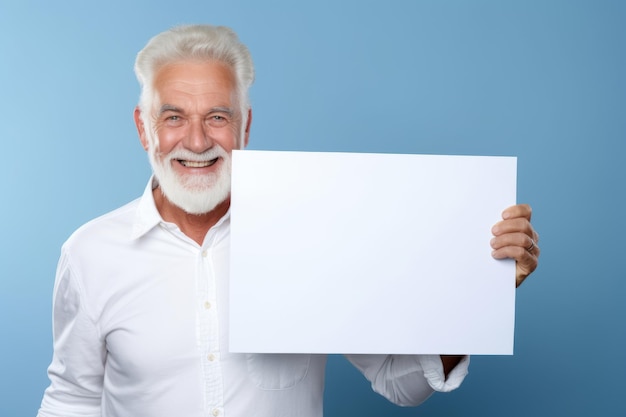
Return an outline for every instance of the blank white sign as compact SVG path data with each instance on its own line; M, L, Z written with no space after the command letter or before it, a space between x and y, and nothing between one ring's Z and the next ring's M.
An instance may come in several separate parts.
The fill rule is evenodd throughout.
M501 210L516 203L516 157L499 157L295 152L233 151L231 217L230 352L285 353L512 354L514 330L515 265L512 260L498 261L491 258L491 227L501 219Z

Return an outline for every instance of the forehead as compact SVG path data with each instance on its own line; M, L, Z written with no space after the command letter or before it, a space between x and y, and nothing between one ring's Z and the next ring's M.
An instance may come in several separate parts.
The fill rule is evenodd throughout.
M182 61L165 65L158 70L154 79L154 88L157 94L161 99L174 98L177 96L184 97L226 96L230 99L235 91L236 82L233 70L227 64L217 61Z

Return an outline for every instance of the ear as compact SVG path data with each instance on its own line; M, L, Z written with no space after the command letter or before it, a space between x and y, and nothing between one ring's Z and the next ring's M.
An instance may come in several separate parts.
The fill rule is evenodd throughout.
M244 142L243 146L244 148L248 146L249 141L249 137L252 120L252 110L250 109L249 108L248 113L247 121L245 129Z
M141 117L141 111L138 105L134 111L134 119L138 134L141 143L144 149L148 152L149 147L149 143L145 131L145 127L143 121Z

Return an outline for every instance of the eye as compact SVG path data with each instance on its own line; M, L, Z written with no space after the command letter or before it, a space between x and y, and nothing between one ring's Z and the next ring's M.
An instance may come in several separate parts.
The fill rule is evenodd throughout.
M175 127L181 125L183 121L182 117L179 115L173 114L166 117L165 116L164 123L168 126Z
M226 117L222 115L218 114L213 114L208 117L207 121L210 126L215 127L221 127L225 126L229 123L229 119Z

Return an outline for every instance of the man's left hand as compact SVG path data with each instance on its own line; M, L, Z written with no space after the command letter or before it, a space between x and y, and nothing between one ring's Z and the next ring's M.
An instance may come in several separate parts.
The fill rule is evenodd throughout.
M496 259L513 258L516 262L516 286L519 286L536 268L538 264L538 258L540 254L540 249L537 245L539 237L530 223L531 219L532 210L530 206L525 204L520 204L508 208L503 211L502 216L503 220L495 224L492 229L492 233L494 237L491 241L491 246L493 249L492 256Z

